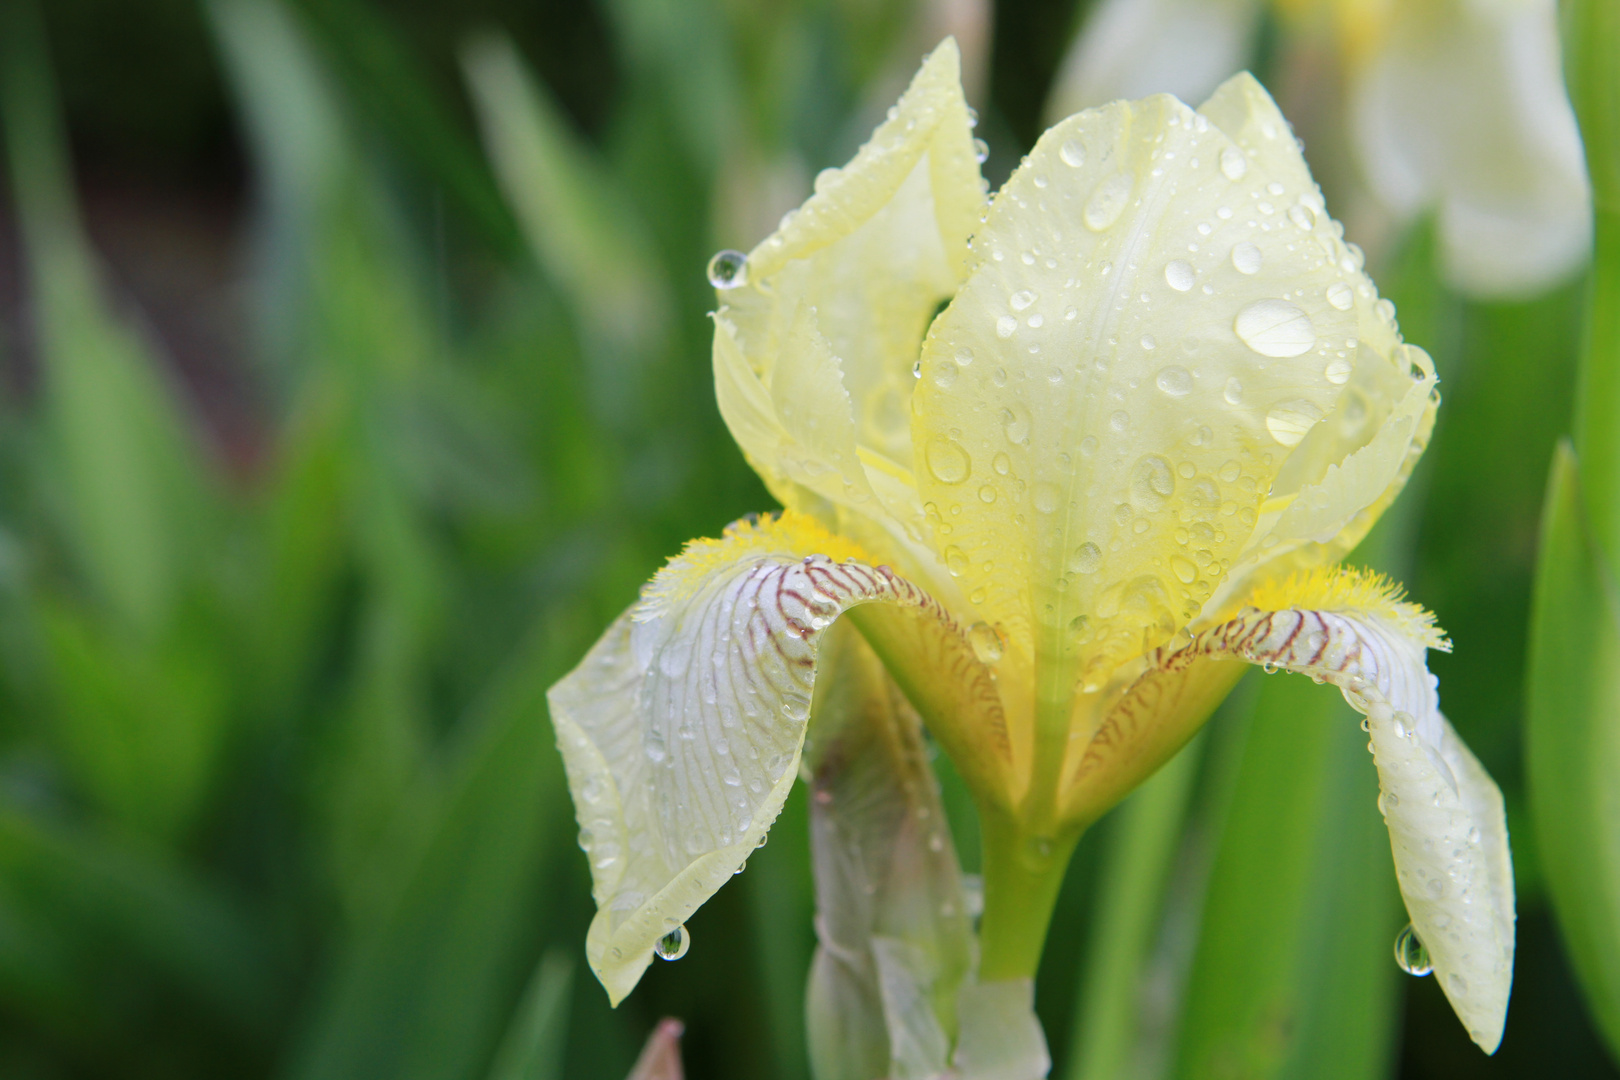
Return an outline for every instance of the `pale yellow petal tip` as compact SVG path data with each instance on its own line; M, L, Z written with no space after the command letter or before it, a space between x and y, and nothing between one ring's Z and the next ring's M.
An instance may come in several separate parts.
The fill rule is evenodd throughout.
M1405 636L1437 651L1449 652L1452 644L1436 624L1435 616L1420 605L1406 601L1404 586L1377 572L1338 565L1330 565L1293 573L1285 579L1270 579L1258 585L1247 600L1250 605L1263 611L1279 611L1291 609L1357 612L1379 617L1398 628Z
M709 574L750 555L773 555L798 558L819 554L840 563L852 559L866 563L876 563L856 544L827 530L811 516L791 509L775 514L751 515L727 525L721 538L699 538L689 541L643 588L640 601L631 618L639 623L651 619L685 596Z

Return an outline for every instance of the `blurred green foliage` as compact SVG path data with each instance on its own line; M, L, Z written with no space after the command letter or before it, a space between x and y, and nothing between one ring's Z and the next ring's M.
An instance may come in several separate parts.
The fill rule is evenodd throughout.
M577 960L592 905L542 696L679 543L769 503L720 424L709 380L706 259L719 246L748 247L860 140L929 44L931 6L904 0L604 0L596 4L339 0L53 0L43 14L9 4L0 27L0 102L7 194L25 286L0 426L0 1075L22 1077L619 1078L660 1014L685 1018L688 1071L696 1077L807 1076L802 1005L812 938L807 809L799 792L748 870L691 921L691 954L656 970L616 1013ZM1420 231L1378 275L1445 377L1447 401L1429 458L1377 551L1441 617L1458 650L1435 660L1450 716L1507 792L1522 904L1519 975L1503 1051L1480 1057L1429 983L1400 978L1388 954L1400 912L1354 718L1325 690L1252 677L1183 757L1083 842L1062 898L1037 996L1060 1075L1075 1077L1613 1077L1586 1022L1547 916L1518 757L1525 630L1542 478L1571 401L1579 290L1512 305L1464 304L1437 285L1428 235ZM254 205L243 291L257 417L246 464L221 452L217 402L195 393L85 235L70 154L170 181L197 167L233 176L239 141ZM1035 136L1046 84L1085 4L1058 1L997 6L978 105L1001 175ZM975 868L974 822L959 782L941 769L965 867Z

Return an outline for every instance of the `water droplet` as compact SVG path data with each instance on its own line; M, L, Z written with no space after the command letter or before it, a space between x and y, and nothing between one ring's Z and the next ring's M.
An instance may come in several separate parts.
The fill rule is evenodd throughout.
M1268 675L1274 674L1279 670L1279 666L1275 661L1267 660L1261 664L1262 671Z
M1010 471L1010 458L1005 452L997 452L992 461L992 467L998 475L1007 476Z
M1286 447L1297 446L1309 431L1323 417L1323 411L1315 403L1305 399L1297 399L1276 404L1267 412L1266 423L1269 432L1278 443Z
M1324 370L1324 376L1331 383L1335 385L1342 385L1348 381L1353 370L1353 365L1348 358L1339 357L1329 361Z
M1183 397L1193 390L1193 377L1187 369L1177 366L1170 366L1163 369L1157 374L1155 382L1159 390L1171 397Z
M972 141L976 160L981 163L985 162L989 156L990 149L986 141L981 138L974 138Z
M1038 512L1047 514L1054 513L1058 508L1061 502L1061 492L1057 485L1046 481L1041 481L1034 485L1032 493L1032 501L1035 508Z
M935 384L942 389L947 389L955 383L958 373L958 368L952 360L941 360L934 366L933 377Z
M1343 311L1351 308L1353 304L1353 290L1346 282L1336 282L1326 290L1326 299L1335 309Z
M1156 339L1151 335L1144 335L1140 340L1140 345L1145 350L1150 351L1156 348Z
M1164 271L1165 278L1170 287L1180 292L1185 292L1191 289L1195 282L1195 272L1190 264L1184 260L1176 259L1166 264Z
M935 435L928 443L926 449L926 459L929 470L936 479L945 484L955 484L963 482L971 474L971 458L967 451L958 443L944 435Z
M1075 168L1083 167L1085 160L1085 153L1084 148L1078 141L1071 139L1063 143L1059 152L1059 157L1065 164Z
M1285 300L1268 298L1255 302L1239 312L1234 321L1234 329L1239 338L1259 355L1283 359L1298 356L1314 348L1316 341L1315 329L1309 318L1300 308Z
M1417 935L1412 925L1408 923L1398 934L1394 943L1394 956L1399 967L1409 974L1416 976L1425 976L1431 973L1433 967L1427 949Z
M1003 409L1001 418L1004 434L1009 443L1017 445L1025 443L1030 436L1031 420L1028 409L1021 403L1015 401Z
M985 484L979 488L979 497L982 502L986 504L990 504L995 502L997 497L997 490L993 485Z
M1453 997L1465 997L1469 988L1466 979L1457 972L1448 973L1446 980L1447 988Z
M1151 512L1162 510L1175 490L1175 477L1170 464L1163 456L1148 454L1139 459L1131 471L1130 498L1133 505L1140 511Z
M690 944L690 936L685 927L681 924L659 939L654 948L656 955L666 961L675 961L686 955Z
M1083 221L1088 228L1094 231L1105 231L1118 220L1126 205L1132 189L1132 179L1124 173L1115 173L1098 185L1089 198L1083 211Z
M1088 541L1078 546L1071 555L1068 564L1070 571L1085 574L1095 573L1100 567L1102 562L1102 553L1097 544Z
M1017 329L1017 320L1009 315L998 317L996 324L996 331L998 338L1007 339L1013 336Z
M966 572L969 567L969 559L959 546L953 544L946 547L943 553L944 559L948 570L953 577L959 577Z
M1231 253L1231 262L1235 269L1246 275L1256 274L1260 269L1262 264L1262 255L1257 246L1250 242L1244 241L1233 246Z
M1240 381L1235 378L1229 378L1224 389L1223 395L1228 404L1237 405L1243 403L1244 389Z
M728 249L719 252L712 257L707 267L707 277L712 286L719 290L727 290L747 285L747 255L739 251Z
M1005 642L997 628L981 621L976 623L968 630L967 637L974 654L981 663L991 665L998 663L1004 655Z
M1246 174L1248 167L1248 161L1244 154L1235 147L1228 147L1220 153L1220 167L1222 172L1229 180L1236 181L1242 178Z
M1292 222L1302 230L1309 231L1315 227L1316 215L1312 209L1302 204L1296 204L1288 210L1287 215Z
M1197 578L1197 567L1192 561L1183 556L1177 555L1171 557L1170 562L1171 567L1177 578L1184 584L1192 584Z
M971 365L974 358L974 354L971 349L964 347L957 350L955 354L955 361L959 367L965 367Z
M1025 289L1012 294L1009 298L1009 303L1014 312L1020 312L1028 308L1037 298L1037 294L1030 290Z

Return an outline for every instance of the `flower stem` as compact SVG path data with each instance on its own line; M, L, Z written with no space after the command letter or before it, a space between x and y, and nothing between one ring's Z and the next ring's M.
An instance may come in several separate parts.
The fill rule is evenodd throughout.
M1070 858L1082 832L1078 827L1056 835L1038 835L1000 811L981 807L985 906L980 928L981 952L979 978L983 982L1029 978L1036 974L1052 914Z

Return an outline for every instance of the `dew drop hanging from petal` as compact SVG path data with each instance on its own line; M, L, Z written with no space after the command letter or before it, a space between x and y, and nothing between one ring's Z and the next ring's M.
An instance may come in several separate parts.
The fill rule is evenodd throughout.
M659 939L655 946L655 952L658 957L666 961L678 960L686 954L690 945L690 936L684 925L680 925Z
M747 255L735 250L727 249L719 252L712 257L707 268L707 277L713 287L720 290L727 290L747 285Z
M1409 922L1397 935L1394 945L1395 960L1402 970L1414 976L1425 976L1431 973L1433 969L1428 951Z

